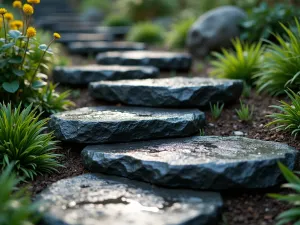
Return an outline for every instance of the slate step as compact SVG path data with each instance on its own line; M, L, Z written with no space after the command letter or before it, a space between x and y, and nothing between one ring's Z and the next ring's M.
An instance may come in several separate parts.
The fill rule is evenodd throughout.
M133 181L122 178L110 177L98 174L86 174L80 176L61 180L53 184L36 197L38 200L43 202L41 208L45 210L43 224L52 225L130 225L214 225L218 223L223 203L220 194L212 192L199 192L188 190L172 190L160 188L143 183Z
M238 80L213 79L207 78L194 78L175 77L171 78L150 79L138 80L101 81L89 83L89 92L92 97L110 102L141 106L162 107L204 107L208 106L210 102L213 103L220 102L229 103L238 100L243 90L243 82Z
M162 52L156 51L130 51L126 52L110 52L99 54L97 55L96 60L98 64L111 65L109 64L128 65L150 66L154 66L162 70L185 71L191 70L192 63L192 59L190 55L185 53Z
M293 148L281 143L261 141L238 137L208 137L199 136L194 137L131 143L89 146L82 151L82 157L86 168L92 172L97 172L126 177L133 179L145 181L150 183L173 188L187 188L207 190L226 190L234 188L247 188L251 189L271 187L277 185L281 182L281 173L277 163L279 160L293 170L298 152Z
M125 51L132 50L136 51L141 50L147 49L146 48L145 44L141 43L123 42L107 42L100 41L96 42L74 42L69 44L68 47L70 53L75 54L79 54L83 55L90 54L96 54L100 52L117 51Z
M56 41L67 45L71 44L69 43L77 42L81 42L106 41L113 41L113 36L108 34L102 33L103 34L98 34L80 33L65 33L61 38Z
M115 27L103 26L99 26L96 28L96 32L99 33L108 33L112 34L115 39L121 39L125 38L125 37L131 28L130 26L121 26Z
M177 110L167 109L144 108L126 107L104 106L102 107L88 107L60 113L52 115L49 124L49 128L54 131L54 135L61 141L86 144L109 143L115 143L154 139L160 138L189 136L198 132L204 125L205 121L205 117L204 113L196 109Z
M140 79L155 78L159 76L159 71L157 68L153 67L126 66L113 65L109 66L93 65L88 65L86 66L76 66L58 67L54 68L53 73L53 78L56 83L71 85L75 85L86 86L91 82L99 81L104 80L110 80L133 79Z
M96 33L100 33L96 31L96 26L91 26L79 27L75 27L73 26L69 27L57 25L55 25L53 29L55 29L56 32L64 34L67 33L93 33L91 34Z

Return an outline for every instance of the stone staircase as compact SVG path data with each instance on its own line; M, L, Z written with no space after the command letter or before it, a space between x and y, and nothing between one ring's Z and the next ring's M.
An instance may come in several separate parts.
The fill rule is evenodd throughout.
M105 28L93 23L83 26L77 13L63 6L67 1L43 0L42 5L47 9L47 15L41 7L37 22L40 26L50 30L62 32L62 42L66 45L72 54L97 54L96 60L99 65L59 67L53 71L54 80L63 84L89 87L90 95L97 99L134 106L104 106L83 108L52 115L49 125L58 139L65 142L85 145L82 155L84 165L92 173L58 181L40 194L37 199L45 202L42 207L47 208L43 223L50 225L93 225L97 224L116 225L217 225L221 217L222 199L218 191L225 190L267 188L281 183L281 174L277 166L277 160L285 163L289 168L293 168L296 160L296 150L284 144L234 137L212 137L198 136L199 130L205 125L205 114L198 109L207 107L209 103L221 102L230 103L239 100L243 86L242 81L184 77L158 78L160 70L173 71L188 71L192 63L191 57L184 53L156 52L143 50L145 45L138 43L114 42L127 32L127 28ZM57 5L64 7L56 12ZM69 13L65 17L62 13Z

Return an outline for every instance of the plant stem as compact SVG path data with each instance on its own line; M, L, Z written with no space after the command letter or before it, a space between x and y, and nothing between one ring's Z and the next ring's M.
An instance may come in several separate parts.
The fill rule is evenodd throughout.
M52 39L48 45L46 49L41 57L38 65L35 71L31 80L31 84L33 82L37 74L39 68L46 53L49 48L54 41L56 39Z
M28 48L29 42L29 36L27 39L24 55L23 60L21 66L21 71L25 62L26 54Z
M2 13L3 24L5 39L5 43L7 43L7 38L6 29L6 25L4 16Z

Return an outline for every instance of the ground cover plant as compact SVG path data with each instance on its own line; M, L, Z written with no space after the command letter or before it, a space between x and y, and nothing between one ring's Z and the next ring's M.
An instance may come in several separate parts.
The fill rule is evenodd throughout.
M48 80L48 75L41 73L41 68L46 67L45 62L48 54L54 54L50 47L55 40L60 38L59 33L54 33L53 36L48 44L43 44L37 43L36 37L37 33L36 29L30 25L30 22L34 13L34 4L25 3L22 7L21 1L14 1L13 6L22 10L24 21L14 20L14 16L4 8L0 8L1 27L0 52L1 56L0 63L0 72L2 75L0 78L0 100L7 103L11 102L12 104L17 105L22 102L25 107L32 103L36 106L42 106L38 108L48 114L66 109L73 104L72 102L66 99L68 92L64 92L62 96L55 92L54 87ZM48 95L49 91L51 91L52 95Z
M130 26L132 25L132 21L128 17L124 15L119 15L114 14L107 16L104 21L105 22L103 22L105 26L119 27L120 26Z
M260 64L262 60L262 56L264 49L261 42L254 44L244 43L238 39L233 40L234 51L226 49L222 49L222 53L215 52L211 54L216 58L211 61L212 69L209 75L220 78L237 79L241 79L250 85L253 81L253 77L259 70Z

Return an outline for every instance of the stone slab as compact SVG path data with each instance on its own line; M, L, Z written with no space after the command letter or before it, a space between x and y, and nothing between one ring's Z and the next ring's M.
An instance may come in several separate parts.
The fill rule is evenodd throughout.
M66 84L71 85L76 85L87 86L91 82L99 81L104 80L110 80L133 79L140 79L155 78L159 76L159 71L157 68L153 67L126 66L122 66L114 65L110 66L92 65L88 65L86 66L78 66L58 67L54 68L53 73L53 78L56 83Z
M137 80L102 81L98 82L94 82L90 83L89 88L90 95L97 99L104 100L110 102L118 102L130 105L148 106L155 107L208 107L210 102L212 103L220 102L229 103L238 100L243 90L243 82L238 80L211 79L209 78L195 78L176 77L172 78L151 79Z
M172 190L155 187L147 184L128 180L123 178L109 177L98 174L87 174L59 181L53 184L39 195L37 199L43 202L41 209L46 212L42 224L52 225L130 225L216 225L220 216L220 210L223 203L220 194L212 192L197 192L189 190Z
M111 65L109 64L129 65L150 66L154 66L162 70L172 70L187 71L191 68L192 64L192 59L190 55L185 53L164 52L154 51L128 51L126 52L110 52L98 54L96 58L97 63L100 64Z
M96 42L74 42L69 44L68 47L70 53L77 54L84 54L82 55L91 54L95 54L103 52L118 51L135 51L142 50L146 49L146 48L145 44L141 43L123 42L103 42L100 41Z
M281 173L277 163L279 160L293 170L296 161L297 151L293 148L285 144L273 142L269 142L238 137L211 137L200 136L194 137L122 144L87 146L82 152L83 160L86 168L93 172L98 172L126 177L133 179L142 180L154 184L175 188L180 187L207 190L227 190L233 188L247 188L251 189L271 187L277 185L281 182Z
M66 33L68 34L64 34L61 39L60 39L56 41L67 45L74 42L86 42L103 41L112 41L113 39L113 37L111 35L102 33L102 34L81 33L80 33Z
M102 107L88 107L60 113L52 115L49 124L50 129L54 131L54 135L60 140L69 142L86 144L107 143L126 142L140 140L145 140L169 137L177 137L188 136L196 133L204 125L205 119L204 113L196 109L179 110L126 107L104 106Z

